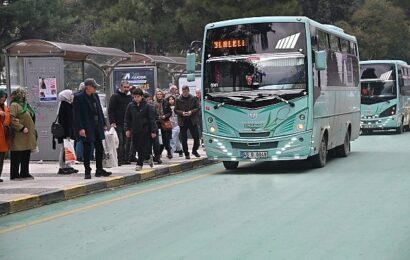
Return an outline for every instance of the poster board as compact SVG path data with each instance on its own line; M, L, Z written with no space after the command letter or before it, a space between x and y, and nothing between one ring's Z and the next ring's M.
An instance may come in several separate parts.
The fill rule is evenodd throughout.
M152 96L154 96L156 87L157 79L157 68L152 66L148 66L146 67L115 67L113 74L113 94L118 89L122 80L127 80L131 86L135 86L140 88L147 92Z
M57 81L56 77L39 77L39 91L38 93L40 102L53 102L57 101L57 92L58 94L57 87Z

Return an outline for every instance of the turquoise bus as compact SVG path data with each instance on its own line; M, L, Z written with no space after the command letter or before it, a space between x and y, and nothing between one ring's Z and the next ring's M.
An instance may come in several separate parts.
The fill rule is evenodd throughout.
M406 62L398 60L370 60L360 62L361 78L361 129L363 134L368 134L376 130L393 130L397 133L401 134L404 130L409 128L410 120L410 67Z
M203 39L201 68L203 97L202 101L203 135L205 148L208 158L222 161L226 169L236 169L240 161L251 162L259 161L300 160L310 158L314 167L323 167L326 163L328 151L333 149L338 156L346 157L350 151L350 141L356 139L360 132L360 91L359 56L356 38L343 32L341 28L316 22L306 17L255 17L217 22L206 25ZM192 60L188 57L187 70L192 72Z

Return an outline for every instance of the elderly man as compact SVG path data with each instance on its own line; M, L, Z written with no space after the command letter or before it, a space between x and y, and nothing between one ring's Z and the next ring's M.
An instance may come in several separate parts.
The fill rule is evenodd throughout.
M91 145L93 143L95 147L96 172L95 177L110 176L111 172L104 171L102 164L103 158L103 147L102 142L105 138L104 130L106 126L102 108L99 97L96 93L96 88L100 86L96 82L93 78L89 78L84 81L85 88L84 91L76 95L73 102L74 116L74 127L77 134L83 142L84 148L84 155L85 179L91 179L90 155Z
M120 86L117 90L111 97L109 103L108 111L108 115L111 126L115 128L119 139L119 145L117 150L118 158L118 165L126 164L130 164L129 158L130 148L130 144L129 146L130 139L126 137L124 122L125 112L128 105L132 101L132 97L129 91L130 87L128 81L124 80L120 82Z
M196 157L201 157L197 151L199 147L199 139L198 124L199 118L198 116L200 112L199 102L197 98L190 94L189 86L182 86L182 94L176 101L176 105L174 110L178 117L178 123L180 127L181 142L186 159L190 159L190 155L188 150L187 139L187 131L189 130L194 140L194 142L192 150L192 154Z

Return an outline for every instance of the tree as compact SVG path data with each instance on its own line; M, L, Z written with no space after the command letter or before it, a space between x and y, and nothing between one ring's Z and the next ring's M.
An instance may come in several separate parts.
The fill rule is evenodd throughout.
M356 11L353 15L350 24L342 23L341 26L345 28L347 32L357 36L359 45L361 60L370 59L400 59L410 61L410 28L404 12L401 8L394 6L391 2L384 0L366 0L363 6Z
M338 21L349 21L352 14L362 3L363 5L363 0L336 0L332 1L326 0L299 0L302 11L302 15L306 16L312 19L322 23L327 23L332 24Z

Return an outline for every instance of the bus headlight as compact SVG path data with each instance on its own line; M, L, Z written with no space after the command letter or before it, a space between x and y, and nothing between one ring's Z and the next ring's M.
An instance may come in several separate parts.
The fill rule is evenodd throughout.
M304 130L304 124L297 124L297 129L300 130Z
M213 126L212 125L209 129L209 130L211 133L215 133L216 132L216 128Z

